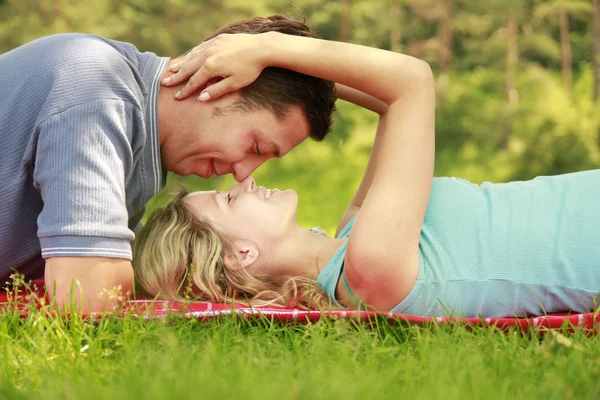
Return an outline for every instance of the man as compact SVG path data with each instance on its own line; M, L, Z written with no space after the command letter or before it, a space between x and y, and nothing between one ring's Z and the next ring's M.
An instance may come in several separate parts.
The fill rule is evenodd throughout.
M179 87L159 88L160 80L169 76L169 60L150 53L140 53L133 45L89 35L63 34L39 39L0 56L0 86L4 88L0 104L0 278L6 279L15 270L30 278L45 275L47 291L60 304L69 304L69 293L74 286L77 301L84 311L101 311L114 305L113 287L128 292L133 281L130 244L139 226L146 202L164 186L167 170L183 175L195 174L205 178L230 173L240 182L267 159L282 156L307 137L322 140L329 129L335 100L332 83L286 70L268 68L251 87L205 104L191 99L178 102L174 96ZM237 22L221 29L217 33L259 33L274 30L290 34L314 36L305 25L279 16Z

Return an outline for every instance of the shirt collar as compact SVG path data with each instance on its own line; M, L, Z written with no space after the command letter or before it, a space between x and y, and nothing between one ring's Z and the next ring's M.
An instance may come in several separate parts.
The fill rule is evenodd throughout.
M170 58L158 58L156 68L150 71L152 78L147 97L146 106L146 119L148 138L147 146L149 146L151 157L150 163L152 170L154 179L150 186L154 194L158 192L166 184L166 170L163 170L161 161L160 150L158 111L158 94L160 86L160 80Z

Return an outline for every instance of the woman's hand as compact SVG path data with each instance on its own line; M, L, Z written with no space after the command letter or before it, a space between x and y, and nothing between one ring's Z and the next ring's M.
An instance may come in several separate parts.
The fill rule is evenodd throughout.
M202 43L196 47L179 62L170 68L174 75L163 80L162 84L168 86L174 86L190 78L184 88L177 92L175 97L180 100L185 99L212 79L218 81L206 87L199 96L197 100L204 101L217 98L225 94L247 86L256 80L262 71L267 65L267 43L266 34L222 34L214 38Z

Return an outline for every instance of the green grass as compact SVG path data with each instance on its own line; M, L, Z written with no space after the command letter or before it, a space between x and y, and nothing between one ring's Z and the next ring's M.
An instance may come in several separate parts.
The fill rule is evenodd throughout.
M305 325L229 317L205 322L173 316L162 320L147 320L131 317L111 317L92 322L76 317L47 317L36 311L24 320L11 310L0 314L0 399L109 399L132 398L155 399L212 398L233 399L341 399L358 398L408 399L537 398L550 399L577 398L600 398L600 339L578 332L565 336L559 333L549 333L542 337L536 332L523 333L516 330L503 333L488 327L469 329L462 326L433 325L426 327L391 324L383 320L375 320L372 324L327 320Z

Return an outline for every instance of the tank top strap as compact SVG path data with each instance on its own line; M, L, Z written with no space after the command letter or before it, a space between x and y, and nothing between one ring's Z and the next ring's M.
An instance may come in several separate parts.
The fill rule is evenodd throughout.
M317 278L317 283L328 295L332 302L339 306L341 306L337 301L335 294L338 281L343 270L347 241L345 241L319 274ZM353 224L358 214L352 218L339 234L337 238L348 238ZM352 292L347 289L350 294Z

